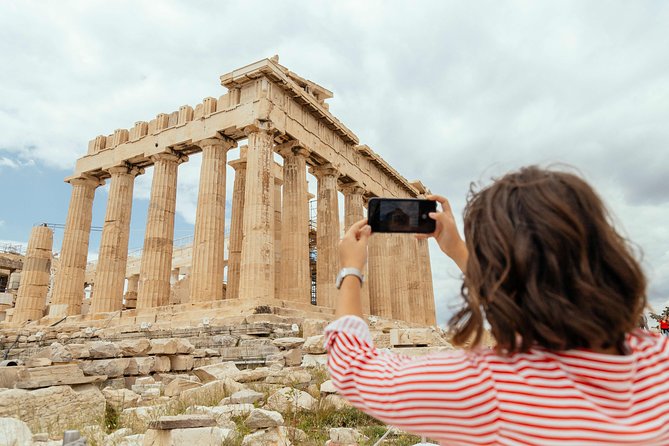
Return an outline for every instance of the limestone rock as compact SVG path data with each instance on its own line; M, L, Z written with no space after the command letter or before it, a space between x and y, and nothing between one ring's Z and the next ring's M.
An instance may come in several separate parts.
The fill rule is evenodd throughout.
M198 428L177 429L167 430L162 430L148 429L144 437L143 446L181 446L185 445L210 446L219 446L225 442L232 440L235 434L234 430L215 427L202 427Z
M228 335L217 335L212 338L212 343L217 346L224 347L233 347L237 345L239 338L234 336Z
M176 396L180 395L183 391L203 386L201 383L193 381L180 378L176 378L169 383L164 389L164 394L167 396Z
M35 427L37 431L58 430L63 430L67 427L75 425L82 426L95 423L104 417L105 399L102 393L95 385L87 384L74 387L66 386L54 386L30 391L18 389L11 389L0 391L0 417L4 416L15 417Z
M335 443L347 445L353 444L357 444L368 440L368 438L355 429L349 428L331 428L329 432L330 436L330 440Z
M253 410L253 405L233 405L236 407L229 407L232 405L216 406L211 407L199 405L188 407L187 412L190 413L194 413L205 414L215 418L218 425L221 427L233 428L236 424L230 419L234 416L245 416Z
M167 338L169 339L151 339L150 342L151 348L148 354L155 355L172 355L177 353L177 339Z
M305 342L305 338L295 337L285 337L283 338L279 338L272 340L272 344L282 349L286 349L287 350L301 347Z
M194 361L193 356L187 355L170 355L169 358L171 366L171 371L188 371L193 369Z
M242 446L288 446L304 444L308 439L307 435L299 429L281 426L271 428L257 431L244 437L242 442Z
M230 378L234 379L240 372L234 362L224 362L198 368L192 371L203 383L219 380L226 378Z
M226 404L253 404L256 402L260 401L264 398L264 394L253 390L247 389L236 392L227 398Z
M26 368L18 368L16 379L15 387L19 388L30 389L60 385L85 384L93 382L98 382L106 379L106 375L102 374L91 376L85 376L81 369L75 364L64 364L46 367Z
M27 360L26 359L25 366L28 367L43 367L50 366L52 363L51 359L47 358L34 357Z
M63 345L57 342L53 342L50 346L47 353L48 357L51 361L55 363L62 362L71 362L73 358L72 353Z
M278 372L272 373L266 378L266 382L272 384L295 385L309 383L312 378L311 374L305 370L298 368L291 368L289 369L284 369Z
M296 366L300 366L303 360L303 356L302 349L296 348L285 352L284 351L282 355L284 359L285 366L291 367Z
M133 435L126 436L118 443L112 446L143 446L144 442L144 434L137 434Z
M268 398L266 406L271 409L281 412L285 412L289 410L297 411L302 410L306 410L310 411L316 409L318 405L317 400L312 397L309 393L296 389L288 387L284 387L277 391Z
M307 354L302 356L303 357L301 366L307 368L316 368L321 367L327 365L327 355L323 354L324 355L315 355Z
M328 380L324 382L323 382L320 387L320 392L330 394L337 393L337 392L333 384L332 380Z
M334 394L329 394L322 398L319 403L321 408L333 408L337 410L342 410L353 406L346 400L338 395Z
M123 376L130 363L130 358L115 358L113 359L105 359L86 361L81 363L80 366L85 375L107 375L107 377L111 378Z
M145 338L138 339L129 339L121 341L118 345L120 349L123 356L141 356L147 354L151 349L151 344L149 340Z
M320 335L312 336L306 339L302 347L303 351L310 354L325 354L326 352L324 345L324 335Z
M155 359L152 371L155 372L169 372L171 369L171 362L168 356L154 356Z
M230 395L240 390L244 389L244 386L230 379L224 379L206 383L200 387L183 390L179 398L181 400L189 405L208 405L212 406L218 404L226 395Z
M147 356L145 357L133 357L129 358L129 364L124 373L126 376L141 375L147 375L154 371L157 357L151 356Z
M242 370L234 377L235 381L242 383L260 381L265 380L270 373L270 369L266 367L260 367L255 369L248 369Z
M245 419L244 424L251 429L256 430L278 426L282 426L284 424L284 420L282 416L279 412L261 409L253 409L247 418Z
M412 328L402 329L394 328L390 330L390 342L393 347L402 346L426 346L430 344L432 330L429 328Z
M73 359L83 359L90 358L90 352L86 344L68 344L67 349L71 354Z
M121 350L116 344L112 342L102 341L96 341L89 344L88 347L90 353L90 357L98 359L103 358L115 358L121 356Z
M116 389L104 388L102 393L108 405L118 411L121 411L127 408L136 407L140 399L140 395L128 389Z
M0 446L31 446L33 442L32 434L27 424L20 420L13 418L4 418L0 418Z
M181 414L183 415L165 416L160 417L156 420L149 422L149 429L165 430L194 428L207 427L212 427L216 425L216 422L214 418L207 415L195 414Z
M325 320L317 319L305 319L302 323L302 335L306 338L323 334L325 328L329 322Z

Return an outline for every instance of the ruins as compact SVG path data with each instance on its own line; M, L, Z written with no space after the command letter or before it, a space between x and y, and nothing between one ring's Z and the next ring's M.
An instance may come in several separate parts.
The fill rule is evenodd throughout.
M92 140L87 154L77 161L74 174L65 180L73 187L60 254L53 257L53 229L48 225L34 226L25 255L0 253L0 443L35 445L173 446L182 444L260 446L320 445L343 446L369 445L384 426L357 411L338 395L327 375L323 329L334 316L335 277L339 268L337 246L343 230L364 216L367 200L372 197L420 197L428 192L420 181L407 181L329 112L330 91L287 70L274 56L220 76L227 93L178 110ZM428 243L405 234L375 234L370 240L367 277L362 289L364 311L376 346L412 355L452 349L444 332L436 326ZM179 165L200 151L202 158L194 235L186 240L174 238L175 206ZM128 251L134 180L152 165L153 173L143 249ZM109 191L97 262L87 262L95 190L109 180ZM226 228L226 168L235 169L229 224ZM308 193L308 173L317 179L317 196ZM386 444L405 438L407 434L394 430ZM358 422L341 428L339 413ZM228 162L229 150L240 155ZM340 194L344 212L340 217Z
M427 192L421 182L406 180L328 111L332 92L287 70L274 56L222 75L219 81L229 91L217 98L208 97L194 107L186 105L171 113L161 113L148 122L138 121L131 129L118 129L107 136L98 136L89 143L87 154L76 162L75 172L65 180L73 187L59 260L49 304L45 298L49 282L45 254L51 251L52 238L47 227L34 228L15 309L9 312L13 325L34 321L47 325L63 317L90 322L109 317L109 313L123 311L121 318L158 323L170 305L171 286L179 277L179 268L173 268L175 210L178 166L196 152L202 153L196 220L188 268L189 291L177 303L188 308L175 308L172 314L202 310L200 320L262 305L332 315L335 296L335 278L338 268L337 243L344 229L365 215L365 204L370 197L419 197ZM368 281L363 285L364 313L424 325L436 324L429 255L426 241L419 241L410 236L377 234L371 240L368 265ZM150 202L139 268L129 268L128 245L134 181L148 166L154 166ZM95 190L109 180L109 192L90 305L82 314L87 273L87 258ZM235 170L230 228L225 227L226 168L228 152L242 143L239 158L229 163ZM317 179L317 223L310 229L307 171ZM338 193L344 194L343 228L340 222ZM310 249L310 236L316 239L314 249ZM275 153L281 157L282 164L275 163Z

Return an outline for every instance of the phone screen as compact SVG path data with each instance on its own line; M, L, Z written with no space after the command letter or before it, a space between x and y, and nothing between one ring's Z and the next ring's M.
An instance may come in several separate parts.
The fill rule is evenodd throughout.
M428 216L429 212L436 212L436 202L431 200L415 199L373 198L369 200L368 209L368 220L373 232L410 233L431 233L435 231L435 221Z

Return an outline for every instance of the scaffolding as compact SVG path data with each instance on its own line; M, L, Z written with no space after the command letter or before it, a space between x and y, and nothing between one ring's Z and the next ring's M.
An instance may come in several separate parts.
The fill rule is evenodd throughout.
M317 268L316 264L317 258L317 237L316 233L317 219L317 203L315 199L309 201L309 259L311 283L311 305L317 305L317 290L316 286Z

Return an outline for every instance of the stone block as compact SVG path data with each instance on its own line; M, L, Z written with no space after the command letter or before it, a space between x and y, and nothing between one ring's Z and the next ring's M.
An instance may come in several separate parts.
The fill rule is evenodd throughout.
M312 336L306 339L304 345L303 343L302 349L305 353L312 354L325 354L326 352L324 345L324 335L315 335L317 336Z
M278 348L288 350L298 348L302 346L305 342L305 338L295 337L285 337L281 338L278 338L271 341L273 345L277 346Z
M104 381L107 377L104 373L90 373L91 376L84 376L84 374L77 364L68 364L64 365L58 365L46 367L26 368L21 368L18 373L15 388L32 389L61 385L85 384Z
M281 412L285 412L289 410L304 410L311 411L317 408L318 404L317 400L312 397L309 393L296 389L288 387L284 387L275 392L268 398L266 406L270 409Z
M149 429L144 436L143 446L181 446L186 445L209 446L219 446L224 443L233 439L235 435L235 431L231 429L220 428L215 426L213 427L206 427L181 429L163 430Z
M327 355L323 354L323 355L303 355L302 367L309 368L327 366Z
M167 416L161 416L156 420L149 422L149 429L167 430L176 429L183 429L205 427L211 427L216 426L216 421L214 418L207 415L195 414L181 414L183 415Z
M364 435L357 430L352 428L330 428L329 432L331 441L338 444L349 445L355 445L368 440L369 438Z
M200 405L207 404L211 405L218 404L226 395L230 395L245 388L244 386L228 378L209 382L199 387L183 390L180 395L179 399L189 405Z
M263 429L272 427L281 426L284 424L284 420L282 416L279 412L261 409L253 409L249 415L244 421L245 425L252 430Z
M149 340L145 338L138 339L129 339L121 341L118 345L121 351L122 356L142 356L148 353L151 349L151 344Z
M238 336L226 335L217 335L212 338L212 345L216 346L225 347L232 347L236 346L239 340Z
M253 404L262 400L265 396L263 393L248 389L244 389L234 393L229 397L225 399L224 398L225 402L222 400L220 404Z
M215 364L198 368L192 371L203 383L209 382L226 378L230 378L234 379L238 375L240 371L237 367L234 362L224 362Z
M43 367L50 366L53 362L48 358L33 357L26 360L25 365L27 367Z
M114 389L106 388L101 391L107 403L116 410L119 411L132 407L136 407L140 399L140 395L128 389Z
M129 358L129 364L127 368L124 373L124 375L147 375L154 371L155 371L155 365L157 357L151 356L145 357L135 357Z
M320 392L323 393L332 394L337 393L337 392L333 384L332 380L328 380L324 382L323 382L320 387Z
M312 378L311 374L307 371L299 368L291 368L289 369L283 369L279 371L272 372L271 371L265 382L272 384L295 385L302 384L306 384L310 382Z
M325 320L317 319L305 319L302 323L302 334L304 338L308 338L313 336L322 335L326 326L329 322Z
M151 339L150 343L151 347L149 354L154 355L172 355L177 354L177 340L172 338L165 339Z
M302 362L303 356L302 349L296 348L291 350L287 351L282 354L285 362L285 366L290 367L296 366L300 366Z
M5 445L10 446L17 445L33 445L33 436L27 424L20 420L13 418L4 418L0 418L0 445Z
M171 364L170 360L168 356L155 356L155 360L152 372L169 372L171 369Z
M70 353L73 359L83 359L90 358L90 352L86 344L68 344L67 349Z
M176 378L167 385L164 390L164 394L167 396L176 396L180 395L183 391L203 386L201 383L193 381L180 378Z
M88 344L88 349L91 358L116 358L121 356L121 350L116 344L112 342L100 341L95 341Z
M430 342L432 329L426 328L412 328L402 329L394 328L390 330L390 342L393 347L402 346L427 346Z
M194 361L193 356L187 355L170 355L169 358L171 366L171 371L188 371L193 369Z
M248 369L242 370L234 377L235 381L242 383L261 381L266 379L270 372L270 369L266 367L260 367L255 369Z
M115 358L113 359L104 359L85 361L79 364L85 375L105 375L110 378L113 378L123 376L130 363L130 358Z

